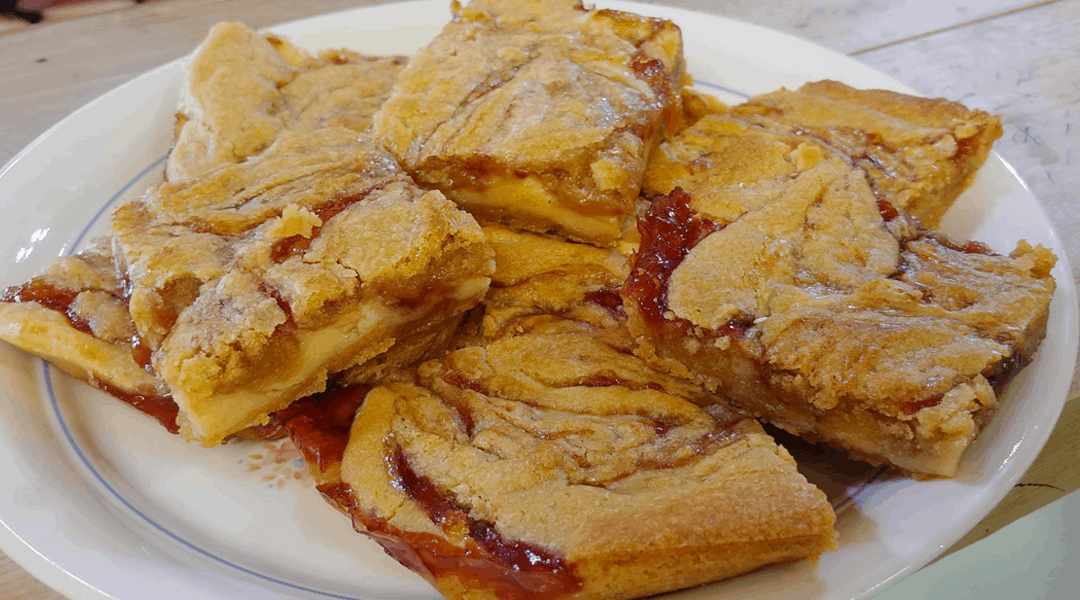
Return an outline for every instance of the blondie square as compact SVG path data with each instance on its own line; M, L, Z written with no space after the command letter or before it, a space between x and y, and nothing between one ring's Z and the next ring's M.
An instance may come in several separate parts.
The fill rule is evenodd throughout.
M447 598L629 598L664 592L732 576L770 563L804 559L835 548L834 517L825 496L799 475L790 456L764 433L756 422L732 411L695 384L652 369L634 355L614 286L626 278L627 260L613 251L494 228L485 228L498 265L475 332L463 327L452 352L372 389L343 390L328 397L301 401L288 410L302 413L286 423L304 453L325 496L351 517L357 530L375 539L393 557L428 580Z
M628 598L656 594L733 576L772 563L811 558L835 548L834 515L824 496L797 472L794 462L753 420L722 412L709 413L678 396L679 381L660 376L630 355L622 354L579 332L531 333L457 351L421 366L416 383L394 383L371 390L357 413L341 467L342 485L348 488L355 522L399 560L427 579L447 598Z
M1054 282L1049 273L1056 259L1050 251L1021 242L1010 256L997 255L978 242L955 242L931 230L875 194L865 172L822 144L803 135L776 134L728 115L709 115L678 135L654 167L673 191L656 199L640 223L642 246L623 292L639 352L655 365L704 384L744 410L813 441L825 441L871 461L890 463L907 472L954 476L961 455L993 413L998 392L1011 375L1029 361L1044 333Z
M585 10L577 0L475 0L466 7L456 6L454 20L409 62L374 121L373 132L422 185L436 187L484 222L498 222L516 229L556 233L571 239L610 245L630 226L647 161L665 134L673 131L680 117L680 92L684 71L681 34L672 22L609 10Z
M284 131L267 150L241 163L222 166L196 179L160 184L139 200L119 207L113 214L113 231L120 270L128 275L129 312L144 343L150 348L153 368L166 383L180 409L181 433L211 446L244 427L265 423L268 413L281 409L297 398L323 390L329 375L364 366L390 349L398 338L434 328L474 306L485 293L493 264L483 234L473 219L436 191L421 191L387 153L349 129L331 127L313 131Z
M0 339L51 363L65 372L122 400L159 420L166 428L175 433L179 429L176 420L177 408L169 396L168 387L151 372L149 349L142 343L127 309L123 281L117 272L113 258L110 238L97 239L85 250L75 255L61 258L47 267L44 273L21 285L10 287L0 295Z

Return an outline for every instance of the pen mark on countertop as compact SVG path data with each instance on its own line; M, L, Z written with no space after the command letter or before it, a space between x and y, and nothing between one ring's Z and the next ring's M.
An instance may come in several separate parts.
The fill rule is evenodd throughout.
M1037 483L1022 483L1014 484L1014 488L1027 487L1040 487L1051 488L1063 493L1066 491L1060 487L1049 484Z

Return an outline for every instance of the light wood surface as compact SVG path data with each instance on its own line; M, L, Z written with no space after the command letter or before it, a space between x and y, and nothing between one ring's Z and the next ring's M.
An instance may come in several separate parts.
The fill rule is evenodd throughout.
M784 31L849 54L928 95L946 97L1002 115L1005 134L994 148L1015 167L1050 215L1064 243L1076 282L1080 263L1080 143L1080 0L1037 2L1022 0L815 0L670 0L656 2L722 15ZM99 14L0 32L0 165L73 110L135 76L193 50L214 22L238 19L256 27L376 2L349 0L159 0ZM1080 487L1080 406L1076 365L1061 365L1074 373L1068 404L1045 449L1028 472L997 508L949 551L961 548ZM0 552L0 600L52 600L61 598Z

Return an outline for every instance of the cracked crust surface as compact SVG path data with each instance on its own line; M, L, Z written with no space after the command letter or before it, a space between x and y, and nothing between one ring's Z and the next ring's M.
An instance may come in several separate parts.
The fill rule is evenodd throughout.
M881 90L859 90L835 81L820 81L806 84L795 91L781 90L755 97L731 110L733 115L777 133L793 133L818 139L849 158L864 171L876 196L918 218L928 227L937 227L941 218L959 195L973 180L975 173L988 157L993 142L1003 134L999 118L980 110L971 110L958 103L940 99L927 99Z
M909 472L954 475L960 456L995 409L997 388L1030 359L1044 333L1054 282L1049 273L1056 259L1050 251L1021 242L1011 256L999 256L977 243L958 244L932 231L875 195L862 170L803 136L775 135L726 115L710 115L680 134L665 154L671 163L661 170L671 185L686 187L656 201L643 226L643 244L633 276L624 291L640 353L673 372L703 382L751 412L813 441L826 441L874 461L891 463Z
M478 0L456 9L453 21L410 61L374 122L374 132L420 183L437 187L483 221L503 223L517 229L555 232L572 239L612 245L632 217L647 160L665 132L672 130L679 117L679 95L684 71L681 36L673 23L610 10L584 10L577 0L501 2Z
M112 218L118 255L130 280L130 313L141 336L153 351L153 367L168 384L180 409L186 434L210 445L239 429L265 421L266 414L324 387L327 375L360 365L389 349L403 329L441 322L475 305L485 291L491 269L490 252L475 221L439 193L419 190L390 156L346 128L283 132L269 149L241 164L223 166L195 180L160 184L137 201L118 207Z
M176 181L197 177L220 165L238 163L268 148L281 132L287 130L313 130L325 127L344 127L361 133L370 127L371 118L388 95L394 81L407 62L403 56L367 56L346 50L328 50L312 54L275 35L257 33L241 23L219 23L213 27L188 66L183 99L177 123L176 141L166 164L166 179Z
M784 89L755 97L733 108L709 101L704 94L691 95L685 121L690 121L692 132L681 142L662 147L646 178L646 193L667 194L677 185L685 187L686 176L715 176L716 165L705 167L722 148L711 148L711 142L725 144L723 129L730 126L726 120L733 120L777 137L821 144L864 172L876 197L920 219L927 227L936 227L950 206L971 181L988 156L993 142L1003 134L998 117L942 99L926 99L883 90L859 90L835 81L825 80L806 84L794 91Z

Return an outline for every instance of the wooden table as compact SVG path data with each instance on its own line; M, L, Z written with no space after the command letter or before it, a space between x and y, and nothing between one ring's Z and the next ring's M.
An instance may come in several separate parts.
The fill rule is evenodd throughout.
M761 0L756 2L692 0L664 0L681 7L728 16L794 34L848 54L930 96L943 96L1002 115L1004 134L995 149L1018 170L1051 217L1065 245L1075 281L1080 273L1080 207L1075 194L1080 184L1080 0L894 0L885 3L868 0ZM112 12L29 27L0 34L0 165L70 112L112 88L152 68L193 50L213 22L239 19L256 27L375 2L348 0L169 0L119 6ZM979 540L1007 524L1080 487L1080 406L1075 366L1068 404L1044 451L1014 490L950 552ZM0 552L0 600L50 600L60 597Z

